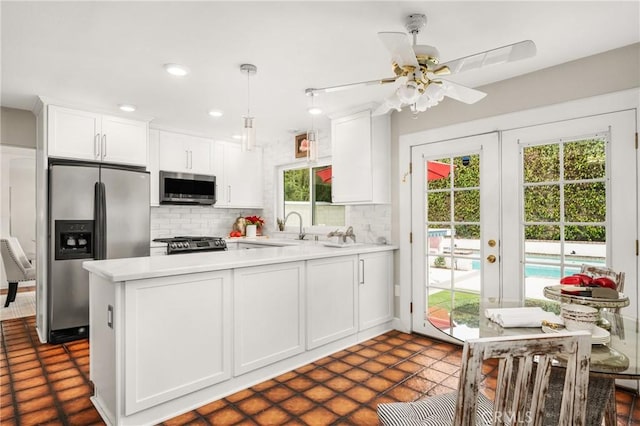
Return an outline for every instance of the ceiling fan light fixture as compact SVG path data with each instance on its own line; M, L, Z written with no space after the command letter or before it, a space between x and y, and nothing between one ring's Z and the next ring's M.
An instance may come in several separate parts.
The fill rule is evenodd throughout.
M401 85L397 90L397 94L400 100L404 103L409 104L413 104L417 99L420 95L419 86L415 81L408 81L405 85Z

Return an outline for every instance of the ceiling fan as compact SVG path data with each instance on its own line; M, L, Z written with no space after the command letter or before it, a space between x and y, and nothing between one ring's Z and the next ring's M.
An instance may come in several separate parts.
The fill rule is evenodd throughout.
M516 61L535 56L537 47L533 41L528 40L485 51L440 64L438 49L432 46L417 44L417 37L421 29L426 25L427 19L425 14L412 14L407 17L406 26L408 32L414 38L411 45L406 33L398 32L379 32L378 36L391 55L394 77L322 88L309 88L304 91L309 96L370 85L385 84L394 84L398 86L392 95L387 98L373 114L383 114L393 109L400 111L402 106L409 106L414 115L438 104L445 96L471 105L485 97L486 93L449 81L440 79L444 76L492 65Z

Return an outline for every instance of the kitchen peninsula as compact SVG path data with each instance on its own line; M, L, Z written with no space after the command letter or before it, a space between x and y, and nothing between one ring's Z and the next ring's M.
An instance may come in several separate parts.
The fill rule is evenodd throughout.
M390 330L393 317L393 246L354 244L339 248L328 247L316 242L302 242L295 245L254 249L85 262L83 267L90 272L90 372L94 387L93 402L107 424L128 425L155 424Z

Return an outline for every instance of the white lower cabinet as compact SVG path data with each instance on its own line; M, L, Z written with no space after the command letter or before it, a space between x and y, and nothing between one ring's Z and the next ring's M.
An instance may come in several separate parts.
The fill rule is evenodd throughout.
M359 275L358 279L359 285L359 330L365 330L393 319L393 252L389 251L375 253L363 254L358 255L359 261Z
M152 414L148 410L228 380L232 374L232 345L231 334L232 310L231 270L210 272L118 282L112 282L95 274L90 274L90 377L96 388L92 400L109 424L130 424L151 423L141 420Z
M307 349L311 349L356 333L358 328L357 303L357 256L353 255L307 261L306 275L307 289L306 293L307 305Z
M243 268L234 270L234 291L233 295L234 317L234 375L239 375L300 353L304 351L305 314L304 279L305 262L292 262L272 265Z
M178 277L169 277L128 283L125 290L127 302L125 306L126 325L125 338L125 414L129 414L225 380L231 378L231 337L230 333L231 311L231 274L228 270Z

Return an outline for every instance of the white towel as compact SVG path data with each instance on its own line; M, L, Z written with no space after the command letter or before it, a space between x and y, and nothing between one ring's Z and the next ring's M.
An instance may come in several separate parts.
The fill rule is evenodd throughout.
M485 310L485 316L489 319L505 328L518 327L541 327L543 319L555 323L563 323L562 319L558 316L550 312L546 312L539 307L522 307L520 308L497 308Z

